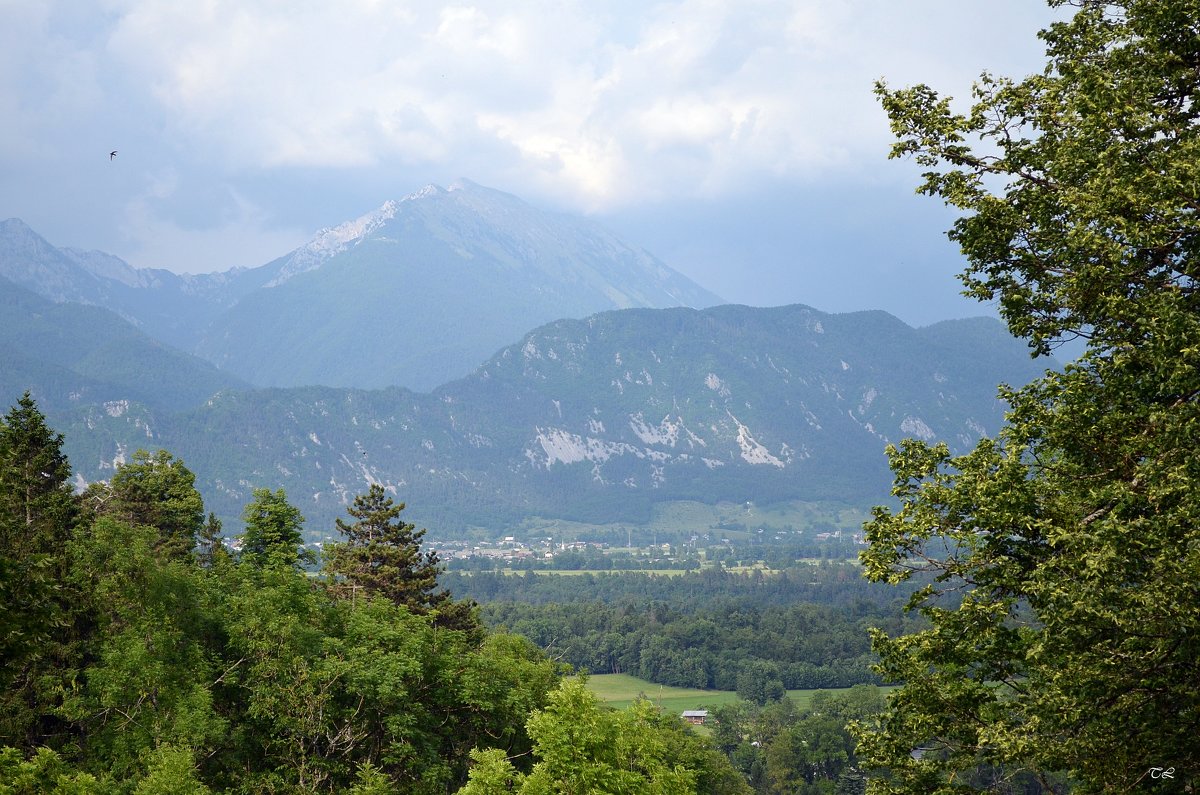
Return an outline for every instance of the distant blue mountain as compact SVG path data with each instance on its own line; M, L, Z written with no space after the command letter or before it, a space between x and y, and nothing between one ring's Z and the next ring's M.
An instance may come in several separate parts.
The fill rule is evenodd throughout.
M997 383L1025 384L1044 369L995 319L959 320L916 329L881 311L831 315L806 306L763 308L712 305L718 300L653 258L587 221L543 213L505 194L467 183L446 190L431 187L315 236L309 244L262 267L195 276L135 269L107 254L55 248L17 220L0 223L0 387L12 401L31 388L67 439L67 449L82 482L104 478L137 447L169 449L193 469L209 506L234 524L254 487L284 488L319 537L354 495L376 482L409 504L411 517L447 535L472 527L507 528L531 516L598 522L646 522L660 502L831 501L862 508L886 500L890 483L883 447L907 437L945 441L958 452L1001 427L1005 406L996 398Z
M347 223L321 231L306 245L262 267L191 276L133 268L109 254L55 248L15 218L0 224L0 275L53 301L74 301L108 308L164 342L202 357L258 386L334 385L372 388L393 385L425 390L470 372L485 357L538 324L565 317L583 317L602 310L634 307L711 306L721 300L642 250L631 247L600 226L586 220L539 211L511 195L463 181L447 190L431 186Z
M178 411L199 405L219 390L248 389L250 385L205 361L159 342L107 309L70 302L55 303L0 277L0 393L12 400L28 389L48 411L58 411L115 401L136 402L158 411Z

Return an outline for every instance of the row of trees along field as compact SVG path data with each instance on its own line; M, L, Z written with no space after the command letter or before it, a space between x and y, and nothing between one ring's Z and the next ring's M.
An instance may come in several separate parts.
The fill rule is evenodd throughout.
M714 743L746 778L756 793L788 793L792 795L854 795L865 792L867 777L856 754L856 745L848 727L855 722L869 722L885 711L886 701L881 689L868 685L859 685L840 692L821 691L814 694L808 706L802 709L788 698L763 705L742 701L718 706L711 711Z
M643 702L623 713L604 711L578 682L562 682L560 667L520 636L484 631L471 604L454 600L436 584L437 558L419 548L421 533L399 519L400 508L377 487L356 499L340 529L346 541L330 550L318 577L305 571L301 516L281 491L257 490L245 511L246 530L240 555L228 554L184 464L165 452L137 454L106 482L74 495L61 443L27 393L0 423L0 793L7 795L119 793L421 793L562 792L746 792L746 783L725 758L674 716L661 716Z
M882 683L871 667L877 660L870 648L868 630L873 627L898 635L924 626L923 620L903 616L903 599L891 588L867 583L855 564L803 565L774 573L735 573L713 569L667 577L641 573L503 575L491 573L443 576L443 584L481 604L481 617L488 626L520 634L532 640L553 657L593 673L629 673L658 684L736 691L754 701L781 697L785 689L840 688L862 683Z

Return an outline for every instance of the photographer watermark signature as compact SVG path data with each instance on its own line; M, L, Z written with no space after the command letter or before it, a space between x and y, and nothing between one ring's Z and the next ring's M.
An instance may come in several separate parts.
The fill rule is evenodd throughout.
M1188 770L1177 771L1176 766L1161 766L1157 765L1151 767L1141 774L1125 791L1132 791L1149 780L1156 783L1160 787L1167 781L1171 782L1168 787L1184 786L1183 792L1194 792L1192 785L1196 782L1189 783ZM1177 783L1176 779L1177 772L1182 778Z

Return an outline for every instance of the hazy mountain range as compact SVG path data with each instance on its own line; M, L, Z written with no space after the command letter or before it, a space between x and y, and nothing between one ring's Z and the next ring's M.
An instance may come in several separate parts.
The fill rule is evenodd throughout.
M646 252L627 245L601 227L586 220L539 211L511 195L463 181L447 190L432 185L351 221L320 231L308 244L261 267L190 276L135 268L106 253L54 248L16 218L0 223L0 276L55 302L72 301L109 308L154 338L200 356L255 386L337 385L370 388L396 385L424 391L473 370L481 361L534 326L563 317L580 317L604 310L636 307L709 306L722 301Z
M998 382L1024 383L1043 370L995 319L961 320L915 330L882 311L831 315L806 306L624 309L593 314L596 305L707 304L717 300L657 261L585 222L541 214L515 199L468 183L450 192L431 188L317 236L311 244L260 268L195 277L135 269L108 255L56 249L16 220L0 225L0 387L10 402L30 388L62 432L80 483L105 477L135 449L166 447L193 468L210 509L234 519L254 487L285 488L317 536L326 532L345 501L371 483L385 484L434 534L452 534L472 526L499 529L536 516L598 522L646 522L654 504L672 500L739 501L832 500L861 507L885 500L890 481L882 446L905 437L943 439L960 452L1000 426L1004 407L994 398ZM426 392L338 387L391 383L401 371L435 375L442 361L464 356L494 340L475 371ZM323 386L252 388L281 381L328 380ZM551 306L576 317L542 324ZM208 361L173 347L189 339ZM375 367L378 381L362 380L364 362ZM521 330L496 340L504 323ZM403 363L384 377L384 362Z

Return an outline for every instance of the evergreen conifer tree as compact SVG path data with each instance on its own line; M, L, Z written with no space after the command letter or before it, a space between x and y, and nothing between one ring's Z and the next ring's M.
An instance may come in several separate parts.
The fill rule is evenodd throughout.
M52 431L27 391L0 424L0 661L0 744L31 745L33 736L49 734L47 701L55 687L47 675L67 649L60 632L69 622L69 598L65 591L66 546L74 531L76 510L69 481L72 470L62 448L62 436Z
M393 502L381 485L372 484L367 493L358 495L347 511L356 521L351 523L338 519L335 526L347 541L331 547L327 552L325 571L334 578L333 591L351 600L361 595L378 595L419 613L438 612L438 625L461 629L477 630L478 625L471 604L453 602L448 592L438 588L439 561L435 551L422 551L420 543L426 531L399 518L406 504Z
M50 429L32 397L27 391L9 412L0 427L0 548L8 555L19 558L29 555L60 552L74 529L75 507L69 482L71 475L70 465L62 449L63 437Z
M311 562L313 555L302 547L304 518L300 511L289 503L282 488L273 492L265 488L255 488L251 502L244 507L243 518L247 526L242 539L241 560L256 566L281 565L296 567Z

